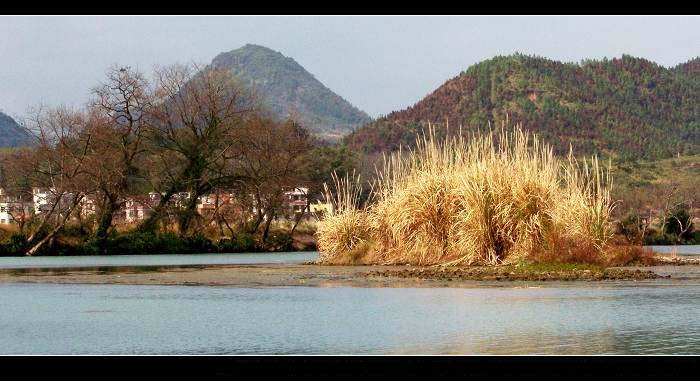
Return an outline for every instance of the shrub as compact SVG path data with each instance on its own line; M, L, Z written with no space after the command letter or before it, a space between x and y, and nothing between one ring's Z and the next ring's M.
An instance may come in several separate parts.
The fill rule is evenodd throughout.
M691 237L693 232L693 226L692 219L689 213L687 205L682 204L675 207L664 219L662 223L664 228L663 233L676 237L676 240L685 240Z
M617 222L617 233L622 235L626 238L628 242L632 242L637 243L642 235L644 227L642 223L639 215L633 212L629 212Z
M190 253L205 253L216 252L217 248L211 240L205 236L200 234L196 234L187 238L184 243L186 247L186 251Z
M4 241L0 245L0 256L19 256L23 255L28 249L26 239L22 234L18 233L13 233Z
M101 242L93 241L87 244L85 249L85 253L100 254L164 254L199 253L213 252L218 251L216 247L209 239L202 235L196 235L186 238L182 238L171 232L156 233L136 230L125 233L113 233L105 240Z
M531 262L538 263L583 263L603 265L606 261L605 254L592 245L590 241L582 243L570 237L553 234L543 245L536 247L528 258Z
M605 264L609 266L618 266L641 265L645 266L654 264L655 262L653 250L637 245L617 245L610 247L607 253Z
M273 251L295 251L294 242L292 235L286 232L280 232L273 232L268 238L266 244L268 250Z
M234 238L233 240L223 240L218 243L218 252L254 252L259 250L255 237L251 234L243 232L239 232Z

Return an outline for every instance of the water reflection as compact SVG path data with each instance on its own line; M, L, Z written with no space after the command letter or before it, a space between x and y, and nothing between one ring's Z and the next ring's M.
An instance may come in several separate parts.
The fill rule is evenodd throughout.
M495 336L489 339L467 338L460 342L449 343L441 345L409 346L398 352L400 354L424 354L436 353L461 355L465 354L520 355L529 354L552 355L589 355L612 354L674 354L679 355L698 354L700 350L699 330L686 327L667 328L652 330L624 330L604 329L598 332L593 332L582 334L565 334L557 331L535 330L529 332Z
M154 272L191 271L204 269L211 266L209 265L150 265L148 266L89 266L67 267L37 267L0 269L0 274L21 275L44 275L51 276L68 275L73 272L88 273L92 273L104 275L109 274L134 274ZM226 265L220 265L217 267L226 267Z
M53 256L41 257L0 257L0 269L17 268L46 268L50 267L57 268L124 266L167 266L190 265L256 264L277 263L302 263L318 259L318 252L284 252L280 253L237 253L227 254L223 253L209 254L186 254L152 255L148 254L138 255L82 256L71 256L59 257Z

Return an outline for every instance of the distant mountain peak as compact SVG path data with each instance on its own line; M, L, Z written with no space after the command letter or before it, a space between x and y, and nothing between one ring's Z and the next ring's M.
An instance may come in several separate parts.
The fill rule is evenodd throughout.
M257 44L247 44L242 47L228 52L221 53L212 60L211 67L229 69L246 85L254 89L275 116L283 120L293 114L300 118L299 122L316 135L327 140L335 141L358 127L372 120L369 116L329 89L292 58L272 49Z
M30 145L32 143L32 139L29 133L24 129L12 118L8 115L0 111L0 148L15 147Z

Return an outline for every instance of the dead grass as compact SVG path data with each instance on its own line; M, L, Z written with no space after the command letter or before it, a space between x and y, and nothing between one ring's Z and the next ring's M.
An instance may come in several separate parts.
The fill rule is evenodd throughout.
M325 190L326 199L332 203L333 207L331 211L323 216L322 223L319 223L317 232L318 246L324 248L320 252L320 261L331 263L342 260L355 262L357 258L366 254L357 250L367 247L365 243L370 239L370 223L365 209L359 205L362 188L359 177L353 172L352 176L348 175L344 178L339 178L333 174L334 184L333 191L326 185Z
M564 246L569 250L557 255L584 260L599 261L614 230L609 217L614 205L610 198L611 179L594 158L579 164L571 153L568 160L560 160L554 156L550 147L517 127L509 132L503 128L493 133L472 135L468 140L460 136L437 142L433 130L418 139L416 149L407 153L399 152L388 157L380 170L373 204L360 206L352 200L360 184L353 175L335 183L335 192L328 191L328 199L338 206L334 212L319 222L317 234L322 263L349 260L348 253L361 246L365 248L363 258L352 257L354 262L389 264L445 265L514 263L534 254L555 253Z
M611 245L607 253L606 261L606 265L611 266L632 266L634 265L649 266L656 264L655 254L652 249L643 247L638 245Z

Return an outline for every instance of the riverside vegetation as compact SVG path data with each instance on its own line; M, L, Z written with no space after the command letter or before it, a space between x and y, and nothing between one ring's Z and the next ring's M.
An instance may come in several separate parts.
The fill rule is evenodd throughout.
M192 64L157 68L151 77L127 67L113 67L108 70L105 81L93 88L89 104L76 110L64 107L36 109L22 126L31 139L32 145L0 151L0 187L3 191L3 212L10 212L14 224L0 226L0 255L47 255L261 251L314 250L312 221L301 221L333 171L343 171L353 160L351 152L320 141L294 119L282 121L272 117L264 104L227 69L205 68ZM308 189L303 213L292 212L286 203L285 191L301 187ZM147 200L150 212L141 220L127 220L124 213L130 199L142 204L150 192L158 196ZM197 200L206 196L216 197L216 207L203 213L198 212ZM35 210L35 188L47 191L43 205Z
M362 200L363 184L355 174L335 178L334 189L326 187L326 196L335 206L334 211L320 221L317 233L321 263L329 264L510 265L525 262L582 262L600 265L626 264L650 257L651 253L634 246L613 244L614 225L610 216L615 206L610 196L612 181L609 171L601 166L596 157L579 162L572 153L564 160L555 156L551 147L518 127L510 131L503 127L497 131L473 134L467 139L461 133L450 138L438 139L432 130L417 139L415 148L407 152L399 151L386 158L368 197Z

